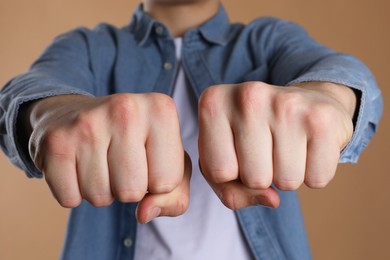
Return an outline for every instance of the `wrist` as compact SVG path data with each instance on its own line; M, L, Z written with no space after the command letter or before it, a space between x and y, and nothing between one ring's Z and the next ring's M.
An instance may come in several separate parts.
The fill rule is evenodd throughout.
M21 106L19 116L18 123L24 131L23 135L28 139L37 123L44 117L49 113L52 113L56 110L62 107L67 105L71 102L79 101L93 98L81 95L60 95L56 96L48 97L36 100L26 103Z
M27 126L29 123L32 128L43 118L48 114L52 114L54 112L58 112L58 110L67 107L72 106L72 104L93 99L93 97L72 94L70 95L61 95L57 96L49 97L39 100L32 102L28 107L26 113L25 122Z
M326 95L330 97L339 103L344 109L350 117L352 121L355 116L356 107L357 103L357 96L354 90L347 86L330 82L304 82L294 86L306 89L316 91L322 94Z

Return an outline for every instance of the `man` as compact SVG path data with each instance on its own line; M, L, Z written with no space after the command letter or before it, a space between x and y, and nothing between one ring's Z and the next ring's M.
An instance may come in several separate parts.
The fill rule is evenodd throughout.
M303 183L312 188L322 188L333 178L338 162L354 162L371 137L380 118L381 104L380 93L369 71L354 58L331 51L313 41L299 26L272 18L259 19L246 26L229 24L225 13L218 0L145 0L136 12L130 25L122 29L103 24L92 31L81 28L58 37L27 73L12 80L1 92L1 144L7 155L31 177L44 176L54 196L62 206L73 208L63 255L64 259L261 259L306 259L310 257L295 190Z

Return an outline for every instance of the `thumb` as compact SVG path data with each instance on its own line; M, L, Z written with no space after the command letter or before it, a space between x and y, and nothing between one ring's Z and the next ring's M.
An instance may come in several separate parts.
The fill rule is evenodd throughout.
M192 169L192 164L189 156L185 151L184 166L184 170L182 182L173 190L170 192L161 194L157 194L147 193L143 199L139 203L136 212L136 216L139 223L143 224L147 223L155 218L159 216L177 216L181 215L185 213L189 206L190 185L190 181Z
M252 189L248 188L238 180L217 184L208 182L225 206L233 210L237 210L246 207L260 205L273 208L277 208L280 203L280 199L279 195L276 190L272 187L267 188L262 190L256 189Z
M280 203L280 197L276 190L272 186L266 189L251 189L247 187L239 180L235 180L223 183L214 183L210 181L205 177L211 187L224 205L230 209L235 210L251 206L255 206L259 205L268 207L273 208L277 208ZM198 164L201 172L204 176L202 169L201 164L199 159Z

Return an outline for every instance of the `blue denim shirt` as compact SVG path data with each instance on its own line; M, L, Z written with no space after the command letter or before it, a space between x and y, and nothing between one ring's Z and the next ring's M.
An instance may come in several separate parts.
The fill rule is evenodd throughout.
M173 40L165 26L144 13L140 5L134 14L130 24L120 29L107 24L101 24L94 29L79 28L58 37L32 66L29 71L11 80L0 93L0 145L11 161L25 171L28 177L43 177L29 158L26 144L18 138L17 120L19 107L29 101L55 95L76 94L99 96L122 92L159 92L171 95L177 67ZM358 113L352 140L342 152L339 162L355 162L375 132L382 112L381 94L371 73L362 63L350 56L334 52L317 43L299 25L273 18L260 18L247 25L230 24L222 5L217 14L199 27L188 31L183 38L182 61L188 79L197 96L210 85L251 81L261 81L271 84L285 86L310 81L326 81L343 84L355 89L359 96ZM135 203L126 204L115 202L110 207L96 208L85 202L71 211L62 259L132 259L136 234ZM310 259L310 253L296 192L280 192L281 204L277 210L258 206L237 211L237 216L248 243L256 259Z

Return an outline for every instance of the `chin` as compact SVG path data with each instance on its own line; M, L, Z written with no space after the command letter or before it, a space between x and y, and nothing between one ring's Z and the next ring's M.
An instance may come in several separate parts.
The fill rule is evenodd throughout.
M150 2L162 4L181 4L192 3L208 1L210 0L147 0Z

